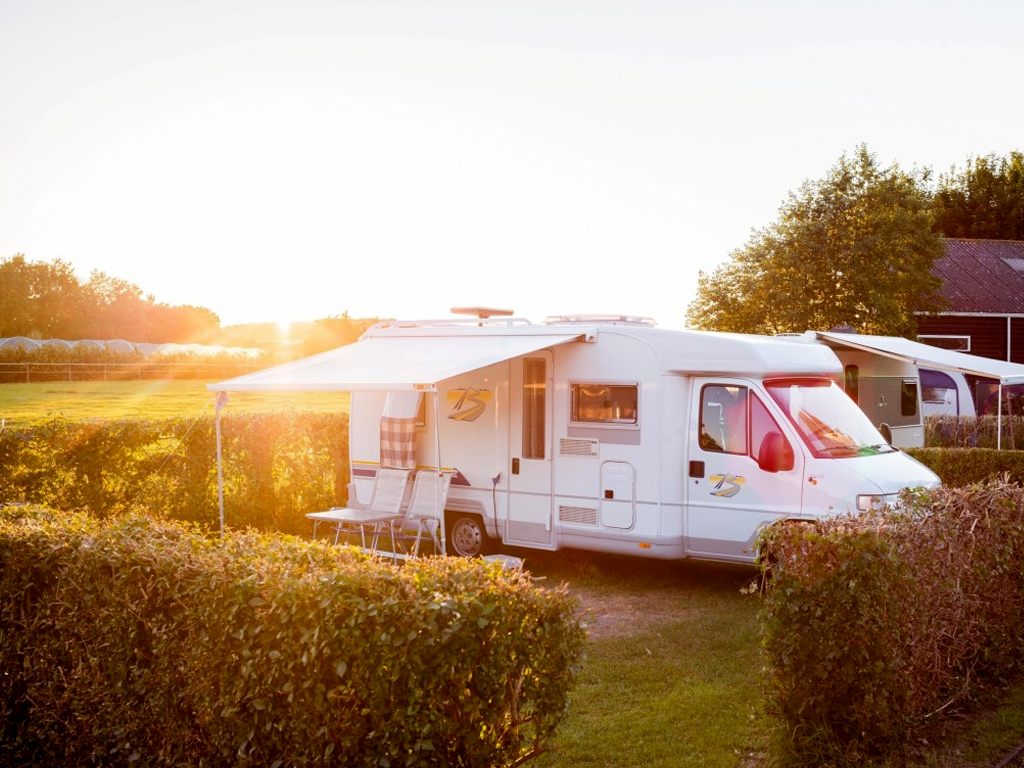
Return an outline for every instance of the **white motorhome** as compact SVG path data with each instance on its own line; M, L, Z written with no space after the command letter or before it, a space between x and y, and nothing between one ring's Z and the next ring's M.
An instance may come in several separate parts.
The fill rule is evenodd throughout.
M382 416L415 417L415 462L422 468L442 468L453 475L444 510L449 552L471 556L496 543L550 550L568 547L669 559L690 558L750 562L761 527L780 518L799 520L862 510L893 500L903 487L935 486L939 479L919 462L891 447L836 383L843 368L827 346L766 337L657 329L650 320L629 317L561 316L538 325L514 318L451 319L436 321L388 321L372 327L356 344L210 386L216 391L351 390L350 453L353 487L359 499L369 499L380 464Z
M491 542L550 550L567 547L659 557L750 561L760 528L779 518L805 519L862 509L894 498L902 487L937 484L936 476L908 456L891 448L833 380L843 370L828 348L762 337L662 330L637 317L556 317L541 326L511 318L380 323L350 348L335 351L339 383L354 377L350 430L352 479L359 498L369 498L380 461L380 423L391 391L420 391L415 452L421 467L441 466L454 474L445 509L450 551L473 556ZM359 385L362 379L379 379L372 388Z

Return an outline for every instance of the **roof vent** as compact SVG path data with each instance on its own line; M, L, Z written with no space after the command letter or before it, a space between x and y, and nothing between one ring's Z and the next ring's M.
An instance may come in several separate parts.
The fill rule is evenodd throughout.
M547 317L543 322L548 325L559 324L616 324L652 327L656 326L656 321L652 318L641 316L606 314L567 314L565 315L556 315Z
M454 314L475 316L480 319L488 319L492 317L505 317L513 315L513 310L489 307L483 307L471 306L469 307L452 307L450 311Z

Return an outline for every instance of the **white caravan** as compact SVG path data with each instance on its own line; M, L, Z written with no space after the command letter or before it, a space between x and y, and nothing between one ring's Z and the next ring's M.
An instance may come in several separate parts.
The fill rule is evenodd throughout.
M360 499L369 499L380 462L381 419L399 404L416 417L415 462L422 468L441 467L454 474L444 509L449 552L473 556L493 542L546 550L568 547L669 559L690 558L750 562L761 527L780 518L799 520L860 510L893 500L902 487L935 486L939 478L915 460L891 447L836 383L843 368L827 346L759 336L663 330L640 318L579 316L553 318L540 326L515 318L380 322L353 345L211 386L217 391L351 390L350 454L353 484Z
M842 367L841 383L844 390L861 409L888 442L897 448L924 447L924 412L918 368L913 361L880 353L875 348L866 348L861 344L880 338L856 334L822 333L809 331L804 334L781 334L786 338L826 345L836 354ZM853 336L859 343L857 347L847 343L846 336Z
M976 416L975 404L965 375L958 371L944 371L921 367L919 371L921 386L924 416Z

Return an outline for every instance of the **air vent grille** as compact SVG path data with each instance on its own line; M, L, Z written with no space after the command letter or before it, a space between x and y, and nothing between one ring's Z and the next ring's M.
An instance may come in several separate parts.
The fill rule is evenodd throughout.
M559 442L560 446L560 456L572 456L595 457L599 456L599 441L595 439L565 438L560 438Z
M598 513L597 509L577 506L563 505L559 505L559 519L561 522L591 525L597 525L598 517Z

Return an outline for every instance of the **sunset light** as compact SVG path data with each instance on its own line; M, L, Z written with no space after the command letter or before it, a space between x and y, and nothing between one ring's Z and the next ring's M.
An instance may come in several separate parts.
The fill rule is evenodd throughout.
M625 312L679 327L700 269L710 269L773 217L785 194L863 141L886 162L946 168L971 154L1002 150L1020 139L1022 100L1006 97L1021 74L1019 3L982 2L967 17L957 5L824 5L611 3L596 9L581 3L311 3L71 2L5 3L0 22L0 255L68 260L83 279L95 268L131 281L164 302L210 307L226 323L312 319L328 315L433 317L462 302L506 306L535 319L562 312ZM951 93L986 108L950 108Z

